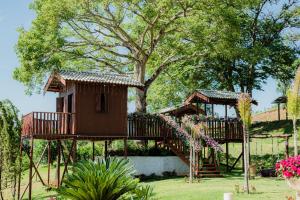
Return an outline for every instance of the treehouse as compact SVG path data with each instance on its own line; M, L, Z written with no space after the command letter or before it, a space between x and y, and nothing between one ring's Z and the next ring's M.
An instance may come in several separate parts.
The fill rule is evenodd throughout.
M154 140L158 148L165 148L171 151L185 163L189 165L189 146L188 146L190 135L181 128L179 122L184 115L191 115L195 114L204 116L203 121L207 126L203 138L208 138L222 144L226 144L226 165L228 170L228 143L233 142L243 142L243 131L241 122L237 119L232 119L227 117L227 106L232 106L237 105L238 93L224 91L204 90L197 90L190 95L182 105L164 109L160 114L138 114L140 113L127 114L128 92L128 87L134 87L142 90L144 85L136 81L125 75L87 72L62 71L51 74L44 88L45 92L55 92L59 94L56 100L56 112L33 112L23 116L22 131L22 141L30 138L29 148L23 148L23 141L20 146L21 152L25 150L30 159L29 174L29 183L21 198L29 188L29 200L31 197L33 169L44 185L51 186L50 175L50 170L51 156L48 157L48 180L47 184L39 175L38 168L33 162L34 140L37 139L48 141L44 151L41 157L41 159L48 150L48 155L51 155L51 142L55 139L57 146L57 166L60 166L61 157L66 151L67 155L63 156L64 160L64 169L62 175L60 172L60 167L57 167L56 174L55 186L60 186L66 172L71 159L76 160L76 141L83 140L91 141L93 145L92 152L92 158L95 160L94 141L105 141L105 156L107 156L107 149L108 141L117 140L124 140L124 156L127 157L127 140L144 140L142 141ZM213 177L221 174L216 163L217 157L212 149L208 155L209 145L206 145L207 150L198 154L198 162L195 166L195 173L198 175ZM225 116L223 119L215 117L214 105L225 105ZM71 149L63 149L67 147L62 143L67 140L71 142ZM210 170L205 169L205 163L200 164L200 160L208 160L207 166Z
M23 135L29 136L31 135L37 138L54 139L64 138L76 136L77 138L86 139L90 139L100 137L114 138L127 136L127 99L128 87L132 87L143 88L142 84L124 75L112 74L105 74L86 72L71 72L63 71L59 73L53 73L48 80L44 89L47 92L58 92L58 97L56 100L56 112L33 112L23 117L24 124L23 131Z

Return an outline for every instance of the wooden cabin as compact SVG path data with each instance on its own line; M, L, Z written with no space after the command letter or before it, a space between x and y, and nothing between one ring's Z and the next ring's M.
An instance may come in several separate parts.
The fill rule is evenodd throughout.
M44 89L47 92L58 92L58 97L56 100L56 113L44 112L33 112L24 120L28 125L30 130L23 129L23 134L32 134L38 137L51 137L59 135L67 136L68 135L76 135L79 137L127 137L127 103L128 87L135 87L142 88L144 85L136 81L125 75L115 74L108 74L89 72L62 71L58 73L53 73L49 78Z

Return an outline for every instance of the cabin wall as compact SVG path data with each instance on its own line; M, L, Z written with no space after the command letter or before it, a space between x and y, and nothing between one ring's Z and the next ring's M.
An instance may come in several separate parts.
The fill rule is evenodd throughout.
M76 105L75 103L76 110L76 120L77 122L76 126L77 134L91 136L127 136L127 87L123 86L106 86L102 84L96 84L76 83ZM106 100L108 104L107 107L107 112L100 112L96 110L97 104L97 96L102 95L100 94L105 94L107 98Z

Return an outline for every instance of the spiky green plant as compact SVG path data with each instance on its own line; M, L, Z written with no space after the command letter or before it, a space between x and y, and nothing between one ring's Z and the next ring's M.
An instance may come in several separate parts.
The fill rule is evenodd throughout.
M298 155L298 148L297 144L298 136L297 129L296 125L297 119L300 115L300 72L300 67L299 67L296 72L294 81L291 88L288 90L287 95L287 105L289 114L291 117L293 121L294 143L294 154L295 156Z
M249 144L249 135L248 131L251 124L251 102L252 100L249 94L245 93L241 93L239 96L238 103L238 108L243 124L243 128L244 156L244 162L245 174L244 172L245 187L247 191L248 195L249 193L249 179L248 175L249 171Z
M123 159L111 158L106 159L102 159L95 162L89 161L81 162L75 165L73 169L71 174L67 175L66 179L63 181L63 185L58 191L58 195L66 199L85 200L106 200L129 199L133 199L137 196L141 197L140 199L146 200L150 199L151 194L150 188L146 189L138 185L139 179L133 177L135 171L133 167L128 160Z

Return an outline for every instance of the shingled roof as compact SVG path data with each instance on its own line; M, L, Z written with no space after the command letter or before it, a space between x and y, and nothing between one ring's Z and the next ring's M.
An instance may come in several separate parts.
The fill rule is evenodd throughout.
M133 79L126 75L114 73L108 73L92 72L80 71L82 72L74 71L62 71L54 73L53 73L48 80L47 85L46 83L45 90L48 91L53 91L58 90L54 87L57 87L57 82L68 81L82 82L91 83L97 83L110 84L127 86L136 87L141 87L145 86L141 83Z
M287 103L287 97L285 96L281 96L277 98L271 103L276 104L283 103Z
M185 102L186 103L192 103L197 101L199 102L212 104L231 105L236 105L239 97L239 92L226 91L216 90L198 89L199 90L196 90L189 96ZM258 103L254 100L252 100L253 105Z
M205 112L202 110L204 109L198 108L197 110L197 107L195 105L191 104L181 104L179 105L178 105L166 108L160 110L159 113L164 114L168 114L179 117L188 114L203 114L204 116Z

